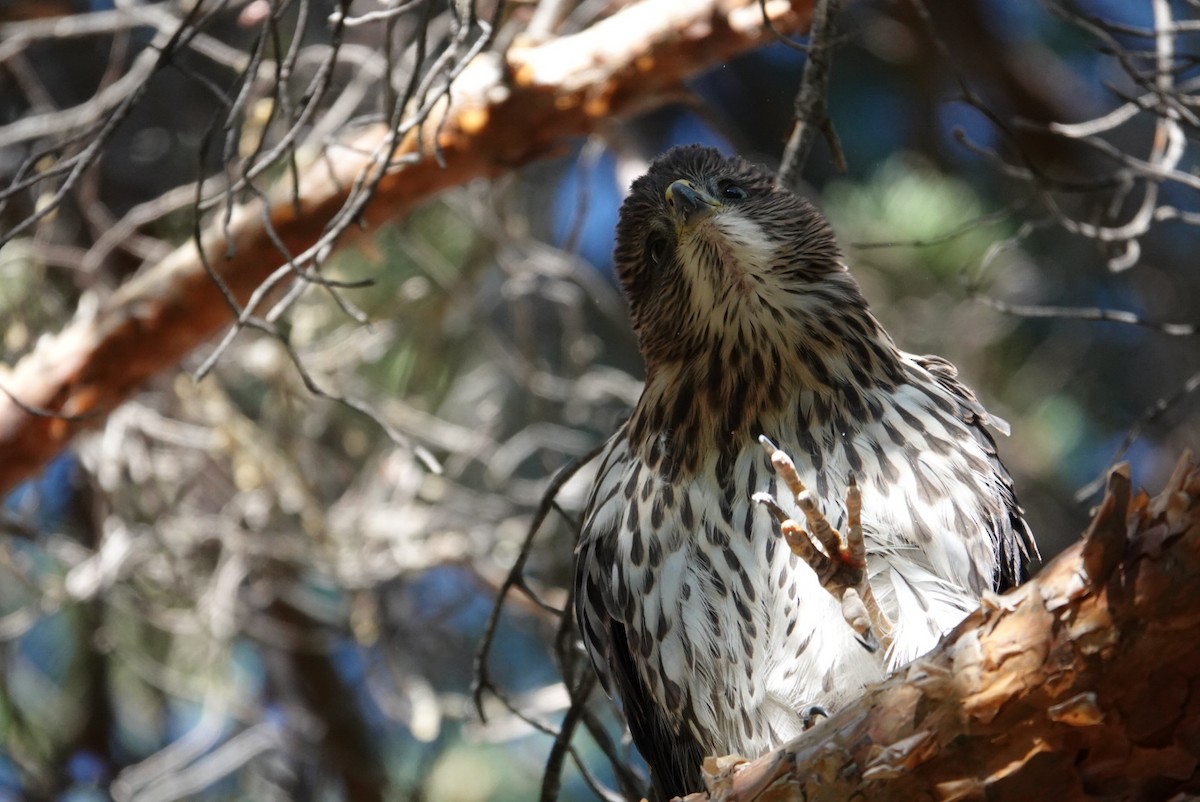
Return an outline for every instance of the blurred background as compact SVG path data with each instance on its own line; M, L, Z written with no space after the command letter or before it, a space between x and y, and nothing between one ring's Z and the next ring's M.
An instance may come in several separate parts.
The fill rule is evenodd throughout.
M790 129L805 53L776 41L688 80L684 90L633 119L616 119L555 157L451 191L329 256L324 275L369 286L300 291L270 331L241 331L200 382L194 378L215 342L146 387L4 500L0 537L0 799L530 800L543 794L543 771L571 699L559 660L571 661L573 639L560 628L587 468L566 484L526 550L526 536L552 475L602 442L639 395L641 364L611 267L612 230L626 186L671 144L702 142L776 166ZM1195 143L1200 17L1194 2L975 0L955 3L851 2L838 14L828 107L846 164L821 140L804 166L802 191L828 215L878 317L904 350L945 355L1013 434L998 443L1046 558L1082 532L1098 478L1116 458L1130 461L1135 483L1156 489L1197 435L1200 183ZM501 49L547 13L550 36L585 29L622 5L590 1L472 6L434 2L6 2L0 2L0 232L0 380L38 341L160 259L216 212L196 208L194 182L261 164L265 184L286 174L289 158L268 152L293 130L346 129L378 112L386 87L404 81L403 62L376 64L386 42L430 41L411 71L428 73L461 33L495 20L491 49ZM620 799L635 792L641 766L598 690L561 768L561 800ZM131 74L145 89L73 182L32 180L48 157L85 146L80 119L113 120L105 96ZM164 20L187 20L197 37L170 68L138 74L141 55L163 47ZM334 52L328 97L314 117L281 123L276 104L309 102L303 89ZM476 709L477 657L497 595L518 580L496 623ZM334 42L330 18L393 10L407 13L346 28ZM267 79L288 53L291 75ZM313 394L296 364L328 395Z

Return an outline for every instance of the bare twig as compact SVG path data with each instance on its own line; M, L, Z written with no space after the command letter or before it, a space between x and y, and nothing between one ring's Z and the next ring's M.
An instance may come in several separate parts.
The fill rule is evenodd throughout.
M778 173L781 183L787 186L795 185L811 150L818 131L824 135L830 147L837 169L844 172L846 168L845 159L828 112L827 96L833 52L834 27L841 0L817 0L812 21L808 54L795 103L795 116L792 130L785 148Z

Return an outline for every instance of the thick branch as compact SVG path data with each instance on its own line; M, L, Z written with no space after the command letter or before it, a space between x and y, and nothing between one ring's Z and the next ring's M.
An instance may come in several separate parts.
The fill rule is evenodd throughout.
M366 214L369 223L395 218L442 190L478 177L491 176L565 148L572 138L592 132L612 117L632 113L677 88L686 77L771 40L756 0L707 0L680 4L677 0L646 0L629 6L580 33L538 45L514 46L503 56L480 57L458 77L443 126L438 113L420 137L415 132L399 145L394 161L421 155L385 175ZM0 495L39 468L83 426L97 422L156 373L171 367L233 318L228 305L206 273L194 243L189 243L121 288L97 311L75 321L56 336L45 338L0 384L12 396L0 395ZM339 212L358 176L373 169L369 154L387 139L380 127L361 135L351 148L334 148L300 175L299 208L292 205L287 187L268 204L253 201L235 210L229 228L211 227L203 237L204 254L240 304L285 261L262 223L265 216L288 253L301 254L320 238L327 222ZM775 0L764 5L776 30L797 33L807 24L812 0ZM445 161L441 168L432 154L435 140ZM34 410L51 410L67 417L35 415Z
M933 653L911 664L800 739L752 763L716 760L710 767L711 795L695 795L688 800L822 800L826 802L855 799L1018 800L1168 799L1200 789L1200 473L1186 456L1163 493L1151 501L1143 492L1131 497L1128 471L1124 466L1110 474L1108 492L1084 540L1048 564L1036 578L1003 597L993 599L956 628Z

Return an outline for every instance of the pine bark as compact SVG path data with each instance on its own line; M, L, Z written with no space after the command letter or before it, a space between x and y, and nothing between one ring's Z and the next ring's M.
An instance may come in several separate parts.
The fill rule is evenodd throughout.
M1032 580L1004 596L990 598L925 657L915 661L800 738L753 762L728 758L708 761L709 793L689 796L689 802L705 800L776 802L787 800L936 800L946 802L965 800L1164 800L1189 798L1200 789L1200 473L1188 455L1182 459L1164 491L1152 499L1143 492L1132 493L1127 466L1110 473L1106 495L1082 540L1049 563Z

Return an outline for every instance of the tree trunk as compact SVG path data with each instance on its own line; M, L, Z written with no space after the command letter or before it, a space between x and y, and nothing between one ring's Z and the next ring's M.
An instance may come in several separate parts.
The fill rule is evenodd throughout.
M926 656L905 667L804 736L753 762L728 758L708 761L709 793L690 796L688 801L877 800L1144 800L1185 799L1200 789L1200 473L1186 454L1160 496L1132 495L1126 465L1110 473L1106 495L1083 540L1054 559L1032 580L1004 596L990 598Z

